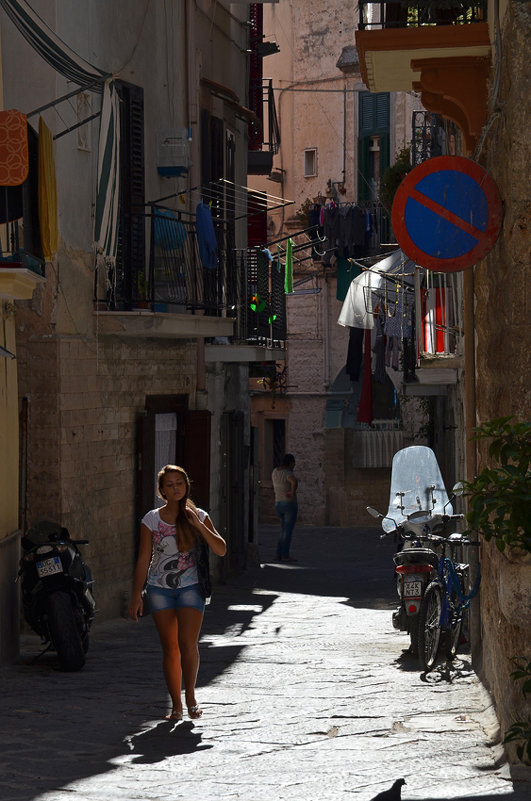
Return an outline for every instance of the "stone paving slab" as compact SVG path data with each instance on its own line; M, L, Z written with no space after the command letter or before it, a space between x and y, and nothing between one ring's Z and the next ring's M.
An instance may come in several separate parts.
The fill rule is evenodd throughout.
M455 799L523 801L531 797L528 771L511 769L504 762L496 719L489 696L478 680L466 652L424 677L407 652L407 638L391 628L391 611L395 603L392 565L393 541L380 540L376 530L296 528L294 540L300 562L280 565L273 562L276 528L262 528L261 564L216 589L203 626L198 696L205 713L201 720L172 724L161 719L168 708L157 637L151 620L96 622L86 667L78 674L59 673L52 652L33 662L39 643L34 635L24 635L21 662L2 669L0 801L135 801L168 801L197 798L203 801L325 801L368 800L402 775L407 780L402 792L403 801L451 801Z

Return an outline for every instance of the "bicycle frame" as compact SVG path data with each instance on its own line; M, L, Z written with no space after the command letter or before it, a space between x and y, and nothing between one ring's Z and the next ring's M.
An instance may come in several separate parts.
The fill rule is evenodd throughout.
M479 565L474 586L468 595L465 591L464 582L468 573L469 565L454 562L448 555L448 549L458 546L479 545L479 542L471 542L462 535L454 533L448 539L432 535L427 537L435 545L440 547L441 553L437 568L437 575L428 586L421 606L419 624L419 658L424 671L429 671L435 665L440 643L440 635L443 631L447 660L453 659L459 643L463 618L462 613L470 604L471 599L478 593L481 576Z

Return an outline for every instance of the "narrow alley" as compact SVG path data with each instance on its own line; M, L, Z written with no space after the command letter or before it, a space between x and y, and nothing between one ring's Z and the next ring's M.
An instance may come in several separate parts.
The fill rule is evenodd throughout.
M197 798L203 801L343 801L354 798L368 801L403 776L402 799L444 801L456 799L522 801L529 796L531 786L505 764L490 698L473 672L468 654L460 654L451 668L443 664L428 676L421 675L415 659L404 652L408 637L393 630L390 615L394 604L392 538L381 540L377 529L297 527L292 550L298 561L288 565L274 563L276 527L261 527L261 563L216 589L206 613L202 636L198 698L205 712L201 720L172 724L162 719L168 708L158 642L151 619L135 624L124 619L96 624L85 669L77 674L59 673L52 652L33 662L40 642L34 635L23 635L21 662L1 668L2 684L0 797L5 801L105 801L109 799L160 801Z

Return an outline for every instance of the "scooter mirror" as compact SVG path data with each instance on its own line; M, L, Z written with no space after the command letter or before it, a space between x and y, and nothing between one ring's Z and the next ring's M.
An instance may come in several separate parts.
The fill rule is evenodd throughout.
M377 510L372 507L369 506L365 508L369 514L375 518L378 519L382 516L381 515Z
M462 496L464 493L464 487L462 482L457 482L453 487L452 491L454 496Z

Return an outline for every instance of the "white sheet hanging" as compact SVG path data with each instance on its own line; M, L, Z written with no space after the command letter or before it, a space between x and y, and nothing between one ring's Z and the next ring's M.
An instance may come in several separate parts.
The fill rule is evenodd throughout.
M415 263L406 257L402 250L397 250L362 273L352 281L347 292L337 323L342 326L366 329L371 329L375 326L373 313L375 306L378 302L378 296L376 292L384 287L386 274L413 274L415 267Z

